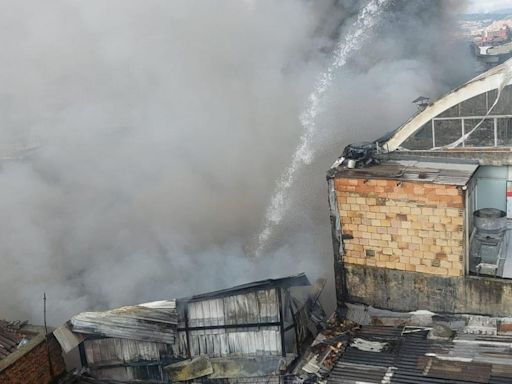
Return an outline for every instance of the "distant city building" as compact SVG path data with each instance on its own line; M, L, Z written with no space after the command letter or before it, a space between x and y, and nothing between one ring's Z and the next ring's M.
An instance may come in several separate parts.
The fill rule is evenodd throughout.
M504 43L510 41L510 28L509 26L510 20L505 20L500 22L496 22L484 30L481 36L481 44L486 45L490 45Z

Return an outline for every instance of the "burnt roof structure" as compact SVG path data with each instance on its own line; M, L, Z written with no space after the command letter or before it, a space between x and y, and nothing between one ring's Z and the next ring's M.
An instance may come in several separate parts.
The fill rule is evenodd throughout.
M311 334L316 335L316 325L312 315L314 305L309 301L305 303L295 298L290 292L290 288L309 286L310 283L304 273L279 279L268 279L178 300L178 308L180 316L178 354L188 356L190 360L171 365L165 369L173 379L178 382L196 379L202 383L216 383L223 380L227 383L252 382L279 382L280 378L292 361L298 357L301 345Z
M27 323L17 322L11 322L3 320L0 320L0 361L16 350L21 341L26 337L18 332L21 326Z
M447 184L461 186L465 186L478 167L478 162L461 160L457 162L453 161L446 163L434 158L429 161L419 158L415 159L403 160L390 160L370 167L356 168L341 168L336 171L335 177L343 177L368 180L373 179L380 179L384 178L389 180L406 181L415 181L429 182L433 184Z
M500 338L491 336L459 335L452 339L435 339L429 338L430 329L418 327L397 327L363 326L355 335L340 359L336 363L328 379L327 384L353 384L363 382L369 384L387 383L392 384L426 383L437 384L453 384L474 383L503 384L512 382L512 350L510 346L511 339L507 337Z
M243 284L229 288L192 296L187 298L183 298L178 301L183 302L190 302L199 301L207 299L219 298L238 294L242 294L246 292L258 290L263 290L271 288L289 288L303 286L310 286L311 284L304 272L299 274L286 277L273 279L267 279L259 281Z
M134 306L127 306L102 312L83 312L72 317L70 321L71 327L74 332L82 334L91 334L126 339L167 343L171 344L175 342L177 324L178 322L175 299L141 304Z
M300 301L291 294L290 288L310 286L310 282L304 273L283 278L263 280L176 300L166 300L119 308L101 312L86 312L75 315L70 321L53 332L67 353L79 345L83 365L88 368L87 374L74 375L84 382L111 382L106 379L160 383L187 381L197 379L204 383L255 382L260 379L266 382L272 378L279 378L289 365L299 354L301 344L311 335L315 336L318 321L323 315L318 310L317 298L321 291L316 287L314 300ZM76 380L71 375L68 380Z

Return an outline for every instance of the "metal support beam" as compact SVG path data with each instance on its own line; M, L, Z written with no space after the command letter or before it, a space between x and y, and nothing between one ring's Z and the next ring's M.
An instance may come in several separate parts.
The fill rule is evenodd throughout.
M291 297L289 300L289 309L293 320L293 324L285 329L285 331L288 331L290 327L293 327L295 336L296 344L296 353L299 354L300 352L300 340L297 327L297 321L294 312ZM289 293L287 290L287 294L289 295Z
M286 357L285 333L284 326L284 321L283 304L281 288L276 288L277 292L279 309L279 320L280 326L281 346L281 350L282 348L281 355L284 357Z
M187 336L189 331L206 330L226 329L247 328L257 328L273 326L281 326L281 322L279 321L277 322L270 322L252 323L248 323L228 324L222 325L200 326L192 327L178 328L178 331L183 331L187 332Z
M188 359L192 357L191 351L190 338L189 330L190 332L189 325L188 306L188 302L185 306L184 311L185 328L184 330L186 334L187 352ZM179 337L178 334L177 337Z

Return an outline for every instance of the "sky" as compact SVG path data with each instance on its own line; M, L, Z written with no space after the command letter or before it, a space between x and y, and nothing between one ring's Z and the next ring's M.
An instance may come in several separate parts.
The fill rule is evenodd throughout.
M512 8L512 0L471 0L468 9L468 13L482 13L493 12L502 9L508 8Z

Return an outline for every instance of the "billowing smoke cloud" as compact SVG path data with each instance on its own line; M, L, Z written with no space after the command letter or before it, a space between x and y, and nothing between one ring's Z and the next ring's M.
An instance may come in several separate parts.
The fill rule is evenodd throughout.
M332 276L332 254L324 173L347 143L374 138L394 128L415 110L410 101L420 94L435 96L468 77L473 70L465 51L451 41L454 10L442 1L395 1L369 44L355 55L347 67L336 76L335 85L328 93L315 142L317 159L303 170L290 195L291 209L272 239L267 255L255 260L247 255L262 225L264 213L278 177L287 164L301 134L298 117L317 75L323 70L338 37L344 33L361 4L355 0L318 2L287 0L226 1L52 1L30 4L1 0L0 17L2 47L0 65L1 156L9 157L21 147L39 146L37 150L23 160L5 160L0 163L0 209L4 224L0 237L0 317L25 318L41 322L42 291L48 292L50 322L57 323L82 310L103 308L189 294L228 286L246 281L306 271L311 277Z

